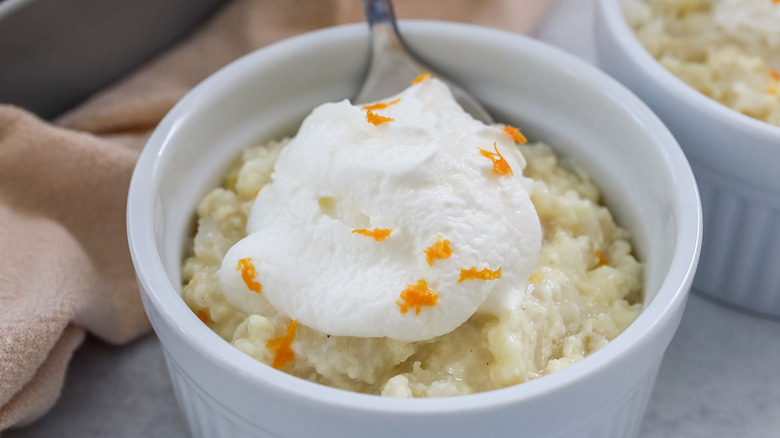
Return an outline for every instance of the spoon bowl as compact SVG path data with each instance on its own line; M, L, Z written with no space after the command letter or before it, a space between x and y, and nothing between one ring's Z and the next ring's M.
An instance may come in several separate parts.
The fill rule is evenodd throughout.
M371 52L369 68L358 93L353 99L353 104L369 103L395 95L409 86L411 80L422 74L428 73L447 83L456 100L467 113L486 124L494 123L492 116L477 100L462 88L425 63L407 47L398 29L391 0L363 0L364 13L370 28Z

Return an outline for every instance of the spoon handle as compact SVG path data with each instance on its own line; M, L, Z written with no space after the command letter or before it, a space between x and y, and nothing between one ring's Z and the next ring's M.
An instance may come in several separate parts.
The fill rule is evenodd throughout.
M410 54L405 45L398 30L391 0L362 0L363 5L371 36L371 58L367 75L362 88L355 99L356 103L364 103L374 101L391 96L405 89L416 76L427 71L425 67Z
M374 56L385 55L387 51L395 51L403 53L407 56L410 56L398 29L395 15L392 0L362 0L365 16L372 34L372 49Z
M373 29L377 25L381 25L386 26L392 29L393 33L396 37L400 36L396 26L396 21L392 1L390 0L362 0L364 11L369 27Z
M394 18L394 13L392 1L378 0L364 0L362 1L366 18L369 24L372 25L377 22L387 22L388 20L392 21Z

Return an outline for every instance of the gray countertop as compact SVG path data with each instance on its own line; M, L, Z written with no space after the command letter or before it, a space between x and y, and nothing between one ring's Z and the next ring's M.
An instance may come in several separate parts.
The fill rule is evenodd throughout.
M694 293L690 298L679 329L666 354L640 433L641 438L698 437L780 437L780 320L761 317L722 305ZM4 432L4 438L43 437L188 437L187 427L178 409L158 339L152 334L126 346L114 347L90 337L75 354L70 366L61 398L49 414L30 426ZM558 0L535 35L591 62L594 58L591 39L582 37L591 33L592 0Z

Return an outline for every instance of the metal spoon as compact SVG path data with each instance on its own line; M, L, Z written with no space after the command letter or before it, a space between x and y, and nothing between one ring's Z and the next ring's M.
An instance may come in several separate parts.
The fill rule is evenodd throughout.
M423 73L429 73L447 83L458 103L476 119L488 124L493 124L493 119L477 100L461 88L424 63L417 57L411 54L404 43L397 26L391 0L363 0L364 12L370 28L371 48L371 58L368 71L360 90L353 100L353 103L365 103L377 101L398 93L409 86L411 80Z

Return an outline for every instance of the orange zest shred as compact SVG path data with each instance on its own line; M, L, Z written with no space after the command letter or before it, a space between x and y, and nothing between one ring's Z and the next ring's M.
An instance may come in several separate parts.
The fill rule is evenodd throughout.
M478 271L476 267L472 267L468 269L461 269L461 272L459 282L462 282L467 280L471 281L476 280L492 280L501 278L501 267L494 271L487 268Z
M262 189L262 187L261 187L257 189L253 197L253 198L257 198L257 197Z
M598 261L597 263L597 267L599 267L604 266L609 264L609 260L598 250L595 250L595 255Z
M406 289L401 292L400 297L402 301L396 301L402 314L406 314L410 308L414 308L416 316L420 313L423 306L432 307L437 304L438 296L435 291L431 290L428 286L426 281L422 279L417 281L417 285L409 285Z
M266 348L271 349L275 349L274 359L272 365L274 369L282 369L285 365L293 360L295 355L290 347L296 335L298 320L293 320L288 326L286 332L283 336L271 339L266 343Z
M419 75L414 79L412 80L412 84L414 85L418 84L424 80L431 77L431 73L424 73Z
M497 149L496 143L494 143L494 148L495 152L492 152L479 148L480 154L489 159L493 162L493 170L496 174L501 175L513 175L513 171L507 162Z
M542 282L544 277L542 273L533 273L529 278L529 282L531 283L535 283L537 284Z
M362 107L362 109L367 110L379 110L384 109L401 101L400 97L390 102L385 103L381 102L370 105L366 105Z
M209 318L208 313L203 310L199 310L196 312L196 316L204 323L208 323L209 322Z
M391 233L393 229L383 229L375 228L374 230L362 229L356 229L351 232L374 238L377 241L382 241L386 239Z
M517 143L524 144L527 142L527 138L522 134L518 128L508 125L504 127L503 132L507 134L514 139Z
M769 73L770 78L775 81L780 81L780 72L779 72L775 70L770 70ZM774 2L776 3L780 3L780 0L778 0Z
M435 259L443 259L447 258L451 256L453 252L449 245L449 240L442 240L442 236L439 235L436 242L434 243L423 252L426 254L426 260L430 267L434 265Z
M241 258L238 262L236 270L241 272L242 278L249 289L250 290L257 293L262 293L262 285L254 279L256 278L257 272L253 264L251 258Z
M378 126L384 123L395 120L393 118L381 116L374 113L370 110L367 110L366 116L366 120L376 126Z

